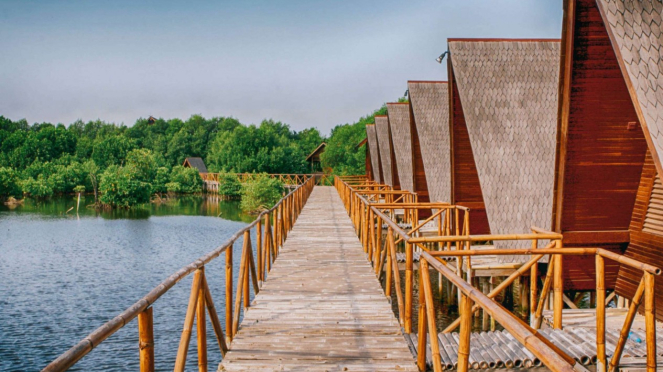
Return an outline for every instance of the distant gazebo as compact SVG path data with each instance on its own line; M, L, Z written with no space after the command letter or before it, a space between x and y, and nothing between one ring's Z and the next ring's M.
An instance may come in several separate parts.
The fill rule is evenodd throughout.
M320 172L322 171L320 155L324 152L327 144L323 142L312 152L307 156L306 161L310 164L310 168L312 173Z
M184 167L196 168L200 173L206 173L208 172L205 164L202 158L198 157L189 157L187 158L186 158L183 164Z

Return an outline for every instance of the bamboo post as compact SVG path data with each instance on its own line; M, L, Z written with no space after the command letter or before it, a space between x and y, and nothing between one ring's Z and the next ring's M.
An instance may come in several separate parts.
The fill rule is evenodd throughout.
M379 278L381 274L379 271L381 256L382 258L382 221L380 217L376 217L376 244L375 271Z
M427 334L427 324L425 295L421 289L423 288L423 276L419 274L419 299L418 322L418 335L417 358L417 365L420 371L426 371Z
M458 372L467 372L469 368L468 367L469 361L472 314L472 305L471 301L463 292L459 290L460 296L459 310L461 317L458 353L458 366L457 368Z
M530 268L530 305L529 303L530 311L530 326L534 327L537 299L538 262ZM532 239L532 249L538 249L538 239Z
M628 338L633 321L637 313L645 288L645 279L643 276L637 288L628 310L614 353L610 363L609 371L613 372L617 371L625 344Z
M428 263L425 259L421 259L420 264L422 280L423 280L423 290L424 290L426 306L425 305L428 330L430 337L431 351L433 362L434 372L442 372L441 360L435 315L435 310L432 293ZM467 336L468 340L468 352L469 350L469 332ZM471 311L471 303L469 303L470 309ZM462 334L462 327L461 329L461 336ZM460 368L460 362L459 364L459 370Z
M375 226L374 217L372 209L368 208L369 212L368 214L369 234L368 232L369 238L369 259L372 263L374 261L373 257L376 249L375 246Z
M535 323L533 328L538 329L541 327L542 321L542 314L544 307L548 302L550 289L552 285L552 280L555 263L555 258L554 260L552 254L549 258L549 262L547 270L546 277L543 284L541 294L539 299L537 305L534 322Z
M596 326L597 326L596 333L597 363L597 372L605 372L607 364L606 354L605 335L606 328L605 319L605 285L604 258L597 254L595 257L596 263L595 267L596 275Z
M560 253L555 255L554 276L554 284L553 324L554 329L562 329L563 323L562 317L563 311L563 257ZM562 248L562 244L561 240L556 240L556 248Z
M205 300L204 286L201 285L198 293L196 317L197 333L198 366L199 372L207 372L207 354L206 331L206 326L205 313L206 309Z
M203 279L202 285L204 290L205 296L205 302L212 325L222 356L225 356L228 350L225 338L218 315L213 302L209 288L205 277Z
M654 292L655 278L653 274L648 272L644 272L645 286L644 295L645 299L644 303L646 335L647 361L647 371L652 372L656 371L656 335L655 312L655 294Z
M232 326L233 312L233 252L234 244L231 244L226 250L225 283L225 289L226 299L225 303L226 311L226 330L227 344L231 343L234 335Z
M399 322L403 325L404 319L404 312L403 297L401 289L401 284L398 266L398 263L396 257L396 248L395 248L393 232L390 227L388 236L389 242L389 252L392 265L390 269L391 269L393 273L394 285L397 297L397 301L399 313Z
M405 302L404 331L408 334L412 332L412 321L413 299L413 247L411 243L406 243L406 259L405 282ZM398 270L394 273L397 275L399 274ZM421 270L423 268L420 266Z
M139 343L140 365L140 372L154 372L154 350L153 327L153 307L149 307L138 314Z
M261 273L262 273L262 259L261 261L262 255L262 228L261 224L262 220L258 219L256 227L257 241L257 250L256 255L258 259L257 260L257 271L259 276L261 276L257 279L261 282L263 281Z
M386 276L386 281L385 294L388 299L391 299L391 289L392 279L391 260L391 256L388 252L388 247L385 247L386 265L387 265ZM388 227L388 232L387 239L389 239L389 236L391 232L392 227Z
M242 296L244 292L245 280L244 276L245 276L247 272L246 268L247 264L247 259L246 250L243 248L240 261L239 275L237 283L237 289L235 301L234 306L234 310L232 322L232 331L234 336L237 333L238 329L241 307L242 303Z
M249 293L249 287L250 273L249 268L251 265L251 255L252 247L250 237L250 233L248 230L243 233L243 257L245 257L244 264L243 285L242 283L243 294L243 308L245 309L249 307L250 296Z
M201 281L204 274L202 268L195 271L187 310L182 333L178 349L174 370L176 372L183 372L185 367L187 354L190 341L191 333L195 315L198 300L199 290L201 285Z

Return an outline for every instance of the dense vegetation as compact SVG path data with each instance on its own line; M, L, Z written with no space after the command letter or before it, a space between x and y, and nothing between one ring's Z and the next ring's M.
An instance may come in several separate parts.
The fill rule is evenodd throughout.
M11 196L19 198L24 195L38 198L77 192L81 190L94 194L100 204L125 207L149 201L152 195L166 193L196 193L202 190L202 180L196 171L180 166L186 157L201 157L205 160L210 172L309 173L310 169L304 158L322 142L327 141L327 147L321 158L323 170L337 174L364 174L364 148L356 148L357 144L365 138L365 125L374 121L373 115L385 113L387 108L383 108L353 124L338 125L333 129L329 138L324 138L316 128L296 132L284 123L266 120L259 125L244 125L234 118L217 117L208 119L196 114L185 121L178 119L140 119L131 127L96 121L87 122L77 121L68 126L62 124L38 123L30 125L24 119L16 121L0 116L0 200ZM258 194L267 181L261 181L243 191L237 184L229 184L222 191L236 197L242 194ZM269 202L271 196L266 196L257 203Z

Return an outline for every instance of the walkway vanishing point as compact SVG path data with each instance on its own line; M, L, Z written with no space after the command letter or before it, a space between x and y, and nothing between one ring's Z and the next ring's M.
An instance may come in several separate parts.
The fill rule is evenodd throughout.
M249 308L229 351L219 367L219 371L260 371L264 370L327 371L418 371L394 313L367 259L350 220L334 187L316 186L297 220L259 293Z

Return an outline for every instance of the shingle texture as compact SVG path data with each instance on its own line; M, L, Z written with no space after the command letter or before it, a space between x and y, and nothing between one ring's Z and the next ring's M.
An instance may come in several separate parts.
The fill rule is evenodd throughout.
M443 83L425 82L408 82L409 95L418 136L430 200L435 201L449 202L451 200L450 193L451 188L450 179L451 175L450 158L449 109L448 85Z
M201 173L206 173L208 172L206 167L202 158L198 157L190 157L185 159L185 163L188 163L192 167L197 169Z
M382 182L390 186L393 186L391 155L390 132L388 118L380 116L375 118L375 124L379 147L381 165L382 167Z
M410 112L408 104L392 104L387 104L389 122L391 130L392 139L401 190L414 191L413 159L412 142L410 127Z
M453 69L463 107L471 144L480 180L491 231L496 234L517 233L528 233L532 225L547 228L551 227L556 136L560 43L556 41L451 41L449 47ZM497 242L496 247L503 248L526 247L532 243L523 241L518 244L511 242ZM501 256L501 262L525 260L526 256Z
M627 77L634 89L635 96L634 103L641 111L645 122L640 124L645 125L648 130L655 148L651 154L660 161L660 157L663 152L663 18L663 3L659 0L597 0L598 4L610 35L613 45L617 45L621 59L620 63L628 75Z
M373 170L374 180L379 183L383 182L382 181L380 171L380 161L378 145L376 133L375 125L366 125L367 136L367 140L369 148L371 159L371 165Z

